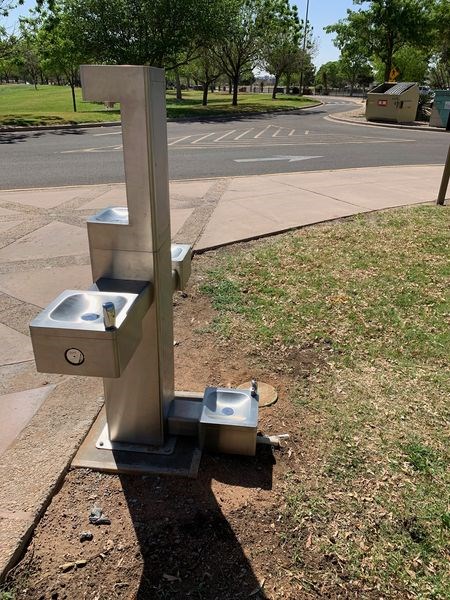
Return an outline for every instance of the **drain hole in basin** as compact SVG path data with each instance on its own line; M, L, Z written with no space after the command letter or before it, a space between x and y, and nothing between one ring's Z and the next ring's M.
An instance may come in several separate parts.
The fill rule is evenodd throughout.
M99 318L100 316L99 314L95 313L86 313L81 316L82 321L83 320L88 321L93 321Z
M234 414L234 410L230 407L226 407L222 409L221 413L227 416L230 416Z

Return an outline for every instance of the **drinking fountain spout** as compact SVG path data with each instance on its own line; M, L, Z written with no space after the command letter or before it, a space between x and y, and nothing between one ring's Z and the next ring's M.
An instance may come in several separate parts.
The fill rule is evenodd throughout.
M116 319L116 314L115 307L113 302L104 302L102 306L103 310L103 319L106 332L107 331L115 329Z

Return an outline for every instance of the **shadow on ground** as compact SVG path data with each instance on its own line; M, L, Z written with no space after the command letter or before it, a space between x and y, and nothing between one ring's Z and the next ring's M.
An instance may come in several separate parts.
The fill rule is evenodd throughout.
M259 448L256 457L204 456L198 479L120 476L122 486L140 549L142 567L136 600L201 598L206 599L234 600L251 596L257 600L267 598L248 560L248 548L242 548L246 541L237 539L231 521L240 520L239 531L250 531L256 527L253 522L255 516L239 495L245 488L271 490L274 459L271 448ZM220 507L226 503L227 517ZM233 489L236 497L233 509Z
M69 128L63 129L32 131L0 131L0 144L12 144L24 142L40 138L45 135L68 136L81 136L88 132L85 130L73 127L73 129Z

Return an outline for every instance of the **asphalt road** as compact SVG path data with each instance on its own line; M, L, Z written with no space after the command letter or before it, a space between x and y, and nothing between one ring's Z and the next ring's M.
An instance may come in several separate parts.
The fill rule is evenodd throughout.
M352 110L351 100L330 100L323 106L282 115L277 114L248 117L168 123L169 167L170 179L193 179L213 177L373 166L391 166L409 164L440 164L444 162L448 146L448 135L440 132L426 132L349 124L327 120L328 113ZM118 182L124 181L121 131L120 127L5 133L0 133L0 189L7 189Z

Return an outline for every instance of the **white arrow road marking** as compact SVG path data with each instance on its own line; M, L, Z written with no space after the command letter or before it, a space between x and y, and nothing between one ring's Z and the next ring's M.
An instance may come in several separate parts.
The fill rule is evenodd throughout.
M324 156L276 156L278 157L258 158L234 159L234 162L251 162L274 161L282 161L286 160L289 162L296 162L311 159L317 158L321 158Z
M101 147L97 147L81 149L61 151L60 153L62 154L73 153L97 153L114 151L118 151L123 149L123 145L118 145Z

